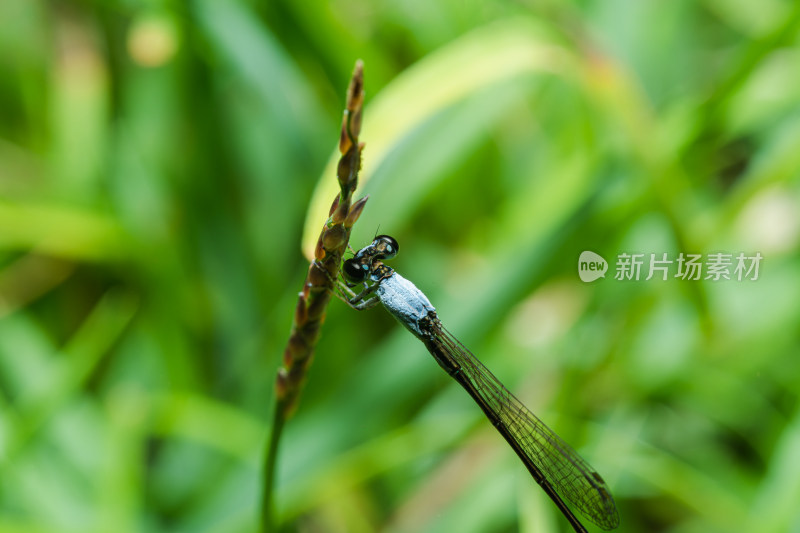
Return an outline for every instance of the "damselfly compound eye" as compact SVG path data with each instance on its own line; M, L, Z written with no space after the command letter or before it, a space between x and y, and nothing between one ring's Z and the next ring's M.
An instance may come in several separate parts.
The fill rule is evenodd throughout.
M399 246L397 242L393 237L386 235L379 235L373 241L373 245L377 251L376 257L382 259L391 259L399 252Z
M347 281L355 283L361 282L365 280L368 273L368 267L365 265L353 259L349 259L344 262L342 270Z

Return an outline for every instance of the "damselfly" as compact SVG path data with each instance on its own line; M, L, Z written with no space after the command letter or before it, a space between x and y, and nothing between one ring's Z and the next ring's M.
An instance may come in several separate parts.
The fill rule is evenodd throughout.
M398 274L381 261L395 256L399 248L395 238L382 234L343 263L343 272L348 284L339 286L347 296L346 301L354 308L360 310L372 307L379 302L402 324L421 341L443 369L466 390L520 458L536 481L562 512L577 533L588 532L563 501L562 497L573 505L587 518L602 528L608 530L616 528L620 522L614 500L604 480L582 457L532 413L465 347L443 326L428 298L411 282ZM362 283L365 289L356 295L350 288Z

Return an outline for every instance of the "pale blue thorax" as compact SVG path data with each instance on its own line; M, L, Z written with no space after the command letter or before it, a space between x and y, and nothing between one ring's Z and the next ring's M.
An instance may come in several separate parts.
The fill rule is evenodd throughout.
M420 325L420 321L436 310L425 295L412 282L394 272L389 277L381 280L376 292L382 304L394 317L419 338L423 337Z

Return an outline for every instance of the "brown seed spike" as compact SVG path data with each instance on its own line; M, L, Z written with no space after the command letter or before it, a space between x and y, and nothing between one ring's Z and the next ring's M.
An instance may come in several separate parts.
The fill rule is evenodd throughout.
M344 227L340 225L336 225L325 230L322 237L323 245L326 250L334 250L343 245L347 238L347 233Z
M343 225L346 220L351 227L363 210L366 198L354 202L353 195L358 183L358 175L361 168L361 151L363 147L358 138L361 129L364 99L363 61L358 60L355 65L346 96L346 104L339 139L340 158L337 169L338 184L340 191L331 206L328 219L322 226L314 251L314 257L294 311L294 321L284 355L283 367L275 377L275 419L276 423L270 437L265 473L267 493L271 493L277 446L281 435L281 429L296 408L319 337L326 310L336 288L340 265L350 234L350 228ZM267 523L265 529L270 529L272 524ZM272 522L267 515L267 522Z
M341 195L337 194L330 208L329 212L329 216L332 215L335 210L338 206L340 200L340 196Z
M370 199L368 195L355 202L352 206L346 219L344 223L345 228L351 228L355 223L361 215L368 199Z
M352 142L348 133L349 112L345 109L343 116L339 144L339 150L341 154L346 154L352 145Z
M309 268L307 277L309 288L326 287L330 285L329 281L323 266L318 263L312 263Z
M331 216L331 220L333 224L340 224L346 219L350 206L349 198L347 202L340 203L335 213Z
M363 71L364 65L363 61L359 59L356 62L349 87L347 93L347 107L348 111L354 111L361 108L363 97Z
M308 343L299 335L292 335L289 340L284 356L284 366L291 369L299 359L307 357L305 355L308 351ZM288 361L286 360L288 356Z
M294 318L296 326L301 326L305 324L307 320L308 316L306 299L301 292L295 311L295 318Z
M291 367L294 363L295 359L293 352L289 344L284 351L283 356L283 367L287 368Z
M337 169L337 176L342 193L339 195L342 196L347 197L351 188L351 183L357 175L360 159L355 146L351 146L347 153L340 158Z
M317 261L321 261L325 257L326 253L323 246L322 237L321 235L315 246L314 256Z
M352 117L350 121L350 133L354 139L358 139L360 134L362 118L362 111L360 107L355 111L353 112Z
M286 397L287 391L287 386L288 376L287 372L284 368L280 368L277 373L276 377L275 386L275 391L276 397L280 400Z

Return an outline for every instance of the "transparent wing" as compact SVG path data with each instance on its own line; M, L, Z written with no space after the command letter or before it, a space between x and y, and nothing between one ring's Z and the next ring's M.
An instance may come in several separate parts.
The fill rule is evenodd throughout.
M581 514L603 529L609 530L618 527L619 517L614 500L603 478L570 446L524 406L479 360L438 322L434 332L435 339L459 366L457 379L467 388L471 386L473 390L483 401L488 409L487 415L501 433L506 432L519 444L519 449L542 476L561 496L575 506Z

